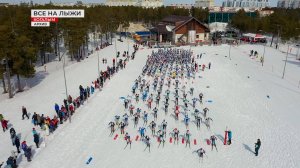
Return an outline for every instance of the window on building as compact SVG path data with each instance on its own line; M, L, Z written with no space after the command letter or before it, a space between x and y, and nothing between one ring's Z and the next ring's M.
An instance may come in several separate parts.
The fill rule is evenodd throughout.
M196 38L199 38L199 35L196 35Z

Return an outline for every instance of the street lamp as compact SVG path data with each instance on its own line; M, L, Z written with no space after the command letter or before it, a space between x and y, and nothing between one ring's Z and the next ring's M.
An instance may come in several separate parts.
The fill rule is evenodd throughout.
M287 60L288 56L289 50L290 45L288 43L287 53L284 66L283 72L282 79L284 79L286 67Z
M62 56L63 58L63 70L64 78L65 88L66 96L66 100L68 100L68 90L67 92L68 88L67 90L67 84L65 70L65 55L66 51L65 51Z
M300 46L299 39L296 45L297 49L298 48L296 56L296 60L299 59L300 61L300 58L298 58L299 56L299 52ZM296 30L300 30L300 28L296 28Z
M98 41L96 46L96 40L95 35L96 37L96 32L94 32L94 43L95 49L97 53L97 61L98 73L97 71L98 77L97 78L101 77L100 76L100 70L99 63L100 65L99 60L99 52L100 48L98 47L100 47ZM100 87L99 88L100 90Z
M229 44L229 58L231 61L231 41Z

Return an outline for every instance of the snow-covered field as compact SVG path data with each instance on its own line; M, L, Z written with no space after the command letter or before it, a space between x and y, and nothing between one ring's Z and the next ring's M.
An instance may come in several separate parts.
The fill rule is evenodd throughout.
M196 130L196 126L191 123L190 128L192 135L191 140L197 139L197 145L191 144L191 149L180 143L176 145L169 143L169 135L167 135L165 147L159 146L157 142L151 135L151 152L145 151L145 144L141 141L133 141L131 150L128 146L124 151L126 143L118 130L113 136L109 136L110 132L107 124L113 120L115 115L124 114L124 107L119 97L131 95L131 89L135 79L139 76L151 49L138 50L135 61L130 61L125 70L118 73L109 81L101 92L96 92L83 107L76 111L71 123L64 124L53 134L45 138L41 149L34 149L34 154L32 162L28 163L22 154L18 159L21 167L39 168L120 167L136 168L141 167L171 167L175 168L188 167L198 167L215 168L219 167L232 168L236 167L259 168L295 168L300 167L300 133L299 129L300 89L298 85L300 80L300 62L292 55L288 57L285 78L281 78L286 54L271 48L266 48L264 68L260 64L259 59L251 59L248 55L251 49L258 51L261 56L263 52L263 46L255 45L242 45L238 47L231 47L231 60L228 56L229 50L228 44L220 46L202 46L191 48L195 55L204 53L202 59L196 59L197 63L204 64L212 63L212 68L196 74L196 80L185 80L187 87L194 87L196 97L201 91L204 95L204 105L197 104L197 108L201 111L205 106L211 110L207 113L213 120L210 131L202 123L200 132ZM65 95L63 75L60 62L54 62L48 66L59 67L51 69L37 85L26 91L16 95L14 99L0 101L1 112L13 125L21 140L27 140L29 145L34 145L31 130L33 126L30 120L21 120L21 106L25 105L30 113L36 112L51 116L55 115L54 108L54 103L61 103ZM79 95L77 86L90 84L97 74L97 54L93 54L82 62L67 66L66 71L68 82L68 92L72 95ZM177 122L169 115L175 103L171 102L168 116L159 110L157 125L165 118L168 123L168 133L177 126L182 134L186 129L182 122L183 116ZM0 161L6 161L11 151L16 149L11 144L9 132L0 133ZM100 59L106 57L111 65L110 57L115 54L114 45L99 51ZM233 135L232 146L223 146L222 141L226 127L232 131ZM211 151L211 147L206 144L205 140L211 136L216 134L218 151ZM192 152L202 147L207 151L203 163L199 163L198 156ZM259 156L253 156L254 144L259 137L262 142ZM131 119L127 130L133 139L138 133L137 128L133 128ZM116 45L121 52L127 49L127 42ZM148 110L144 103L133 104L143 110ZM93 158L90 164L86 166L86 161L91 157ZM116 140L112 139L116 133L120 135ZM150 135L152 131L148 128L145 134ZM151 114L148 123L153 120ZM101 62L101 69L106 69ZM212 104L206 101L212 99ZM171 93L171 100L175 99ZM152 81L151 77L146 79ZM188 99L192 98L189 94Z

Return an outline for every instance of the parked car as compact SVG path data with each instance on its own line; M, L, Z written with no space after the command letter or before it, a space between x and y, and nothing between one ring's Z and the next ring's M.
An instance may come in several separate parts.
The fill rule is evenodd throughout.
M250 43L258 43L259 42L258 39L254 38L251 38L250 41Z
M260 38L262 39L258 39L259 43L267 43L267 40L264 38Z
M243 37L241 38L240 39L240 40L246 42L250 42L250 39L247 37Z

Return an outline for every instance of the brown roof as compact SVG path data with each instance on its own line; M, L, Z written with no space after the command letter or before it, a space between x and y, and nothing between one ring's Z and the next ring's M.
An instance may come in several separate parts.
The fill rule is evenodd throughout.
M161 21L163 22L159 22L152 31L162 33L170 33L166 28L166 26L171 24L171 25L177 26L172 29L175 30L176 30L194 19L199 23L204 26L206 32L209 32L209 28L204 24L195 18L193 17L185 16L181 16L171 15L166 17ZM180 24L178 24L176 25L176 22Z
M177 22L190 20L192 17L186 16L171 15L166 17L161 21L163 22L174 23L175 24Z
M194 19L204 27L206 32L209 32L210 31L208 27L197 19L193 17L190 17L190 19L185 21L186 22L183 22L175 27L174 30L176 30L184 25Z

